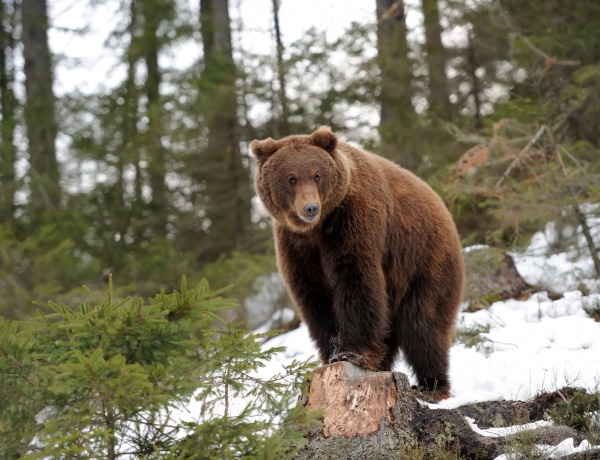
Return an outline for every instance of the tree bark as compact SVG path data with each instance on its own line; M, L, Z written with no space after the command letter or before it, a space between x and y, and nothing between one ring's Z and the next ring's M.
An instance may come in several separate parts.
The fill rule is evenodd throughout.
M237 68L233 58L228 0L201 0L201 29L203 42L204 66L200 82L202 110L208 134L207 145L202 155L198 157L196 178L206 186L205 197L206 216L211 234L210 243L203 247L203 260L212 260L221 254L243 249L244 239L250 223L251 193L249 176L241 154L238 121L238 110L236 82L237 76Z
M142 42L143 56L146 64L147 74L145 85L145 91L147 99L147 106L146 111L148 119L148 125L145 142L148 159L148 173L152 196L151 209L152 213L152 226L155 236L164 237L166 233L166 219L169 203L165 181L166 171L166 150L162 144L163 129L162 122L162 105L160 99L161 74L158 62L158 55L160 47L158 35L158 28L163 19L164 9L169 7L161 2L141 1L143 20L143 38Z
M440 23L440 17L437 0L422 0L422 10L424 18L425 40L425 58L428 70L429 80L429 113L447 120L452 119L452 108L449 97L449 87L446 72L446 51L441 39L442 31Z
M482 86L479 78L476 73L477 69L477 58L475 52L475 47L472 29L468 29L467 34L467 45L466 54L468 74L471 81L471 95L473 100L475 115L474 113L475 125L475 129L479 130L483 129L483 116L481 112L481 100Z
M316 460L335 458L358 459L371 458L384 459L417 458L455 458L494 459L502 453L506 447L518 443L523 433L495 437L485 436L475 431L465 417L471 417L480 428L491 426L508 426L541 420L554 403L573 397L574 389L567 389L551 394L542 395L529 402L501 401L474 404L453 410L433 409L417 399L405 374L394 372L378 372L366 371L347 362L339 362L316 370L309 384L309 391L304 404L310 409L324 409L323 426L308 430L303 443L297 446L298 452L295 458ZM527 440L537 444L555 445L568 438L573 438L577 446L584 438L583 434L575 429L561 426L543 426L526 432Z
M381 74L380 111L380 121L379 130L381 138L381 154L387 158L391 159L412 170L416 170L422 161L417 145L414 129L417 122L417 118L412 105L413 90L412 86L413 78L407 40L407 30L405 22L404 0L376 0L378 52L378 62Z
M15 113L17 102L14 92L14 44L14 11L9 11L4 2L0 2L0 17L2 21L0 25L0 97L1 111L0 132L0 220L8 224L13 221L15 208L14 199L17 187L15 170L16 150L14 143L14 132L16 124Z
M29 161L30 209L32 220L39 221L45 213L61 206L61 192L59 166L56 155L55 141L57 134L57 127L55 117L55 98L53 92L53 74L47 34L48 22L46 0L22 0L21 9L26 101L24 112L28 145Z
M279 22L279 0L272 0L275 37L276 41L277 67L277 73L279 86L278 90L279 110L273 110L273 131L272 136L276 139L290 134L288 121L289 117L289 106L286 93L286 77L285 66L283 56L284 51Z
M133 201L139 203L142 199L142 177L141 172L139 146L135 144L138 136L138 109L139 97L135 82L136 74L136 64L140 58L139 39L137 36L138 18L138 0L131 0L130 7L130 23L127 31L130 37L130 43L126 53L127 74L124 91L124 110L123 114L124 120L122 128L123 138L123 151L119 158L118 198L121 206L125 205L125 188L123 183L124 166L128 161L132 161L135 171Z

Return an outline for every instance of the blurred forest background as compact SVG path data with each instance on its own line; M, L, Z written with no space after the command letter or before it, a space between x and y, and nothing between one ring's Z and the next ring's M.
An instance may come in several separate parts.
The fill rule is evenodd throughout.
M238 5L245 0L196 0L199 5L180 0L0 0L0 315L19 320L33 313L32 300L71 300L81 297L83 284L103 292L110 272L122 289L145 296L179 286L181 275L207 278L213 287L235 283L233 296L240 299L239 315L254 329L262 319L248 318L244 300L265 289L286 303L271 274L276 271L269 220L257 205L252 188L253 165L246 146L253 139L308 132L325 123L344 139L356 142L416 172L438 190L454 214L464 242L512 247L553 218L565 226L578 222L586 233L582 204L598 202L600 154L600 2L548 0L373 0L373 16L346 26L346 33L335 39L313 28L302 39L285 45L278 15L281 0L273 0L271 16L263 20L271 42L268 53L254 47ZM67 15L75 3L91 12L110 6L116 15L105 47L118 57L122 78L114 85L99 85L96 92L74 89L58 94L55 66L83 65L51 52L48 35L56 32L49 10ZM182 68L176 52L193 44L200 58ZM90 27L61 28L60 33L86 38Z

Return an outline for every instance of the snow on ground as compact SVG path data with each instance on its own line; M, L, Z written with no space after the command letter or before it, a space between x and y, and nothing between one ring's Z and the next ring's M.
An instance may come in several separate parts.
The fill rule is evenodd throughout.
M564 298L550 301L545 293L538 293L524 301L510 300L493 304L489 309L473 313L460 313L458 328L489 327L489 332L482 334L485 338L477 347L470 347L460 344L454 345L450 352L453 396L435 406L441 408L454 408L468 403L501 399L526 400L542 392L555 390L567 385L581 387L593 390L600 389L600 324L588 317L583 308L584 300L594 299L600 303L600 296L595 294L586 298L577 291L566 292ZM278 354L263 370L266 376L273 374L294 359L302 360L319 355L304 324L297 329L266 342L267 347L286 346L286 351ZM410 368L400 359L393 369L406 373L412 378Z
M453 396L437 405L442 408L454 408L468 403L501 399L526 400L544 391L551 391L569 385L594 390L600 390L600 324L587 315L585 308L594 305L600 305L600 294L583 295L579 290L567 290L559 300L550 300L546 292L538 292L526 300L510 300L494 303L489 309L471 313L459 313L458 328L462 330L482 330L483 341L473 348L457 343L450 349ZM586 259L571 261L565 253L548 257L544 255L545 232L535 235L529 248L523 254L513 254L518 271L528 283L536 285L547 275L552 276L551 290L559 292L563 289L572 289L587 276L594 275ZM298 329L269 340L265 346L286 346L287 350L277 355L264 370L265 374L275 373L283 365L294 359L302 360L318 354L305 325ZM406 373L412 378L410 368L400 359L393 369Z
M600 293L585 295L577 289L584 286L591 291L597 291L591 259L581 256L581 250L546 256L546 250L555 236L551 223L545 230L534 235L530 245L524 253L512 254L519 272L528 283L556 292L564 292L564 297L552 301L545 292L538 292L526 300L510 300L494 303L489 309L471 313L459 313L458 329L482 330L483 342L471 347L456 343L451 349L451 376L453 397L430 407L453 408L469 403L502 399L513 400L526 400L540 393L555 390L568 385L600 391L600 324L586 315L585 307L600 305ZM277 355L262 372L266 375L274 374L293 359L305 359L318 354L305 325L297 329L270 340L264 346L286 346L287 350ZM393 369L406 373L415 384L410 368L400 359ZM560 445L560 452L575 452L573 445L566 441Z
M472 402L500 399L526 400L544 391L551 391L568 385L594 389L600 387L600 324L588 317L583 308L585 301L600 301L600 296L595 294L586 298L578 291L565 292L563 298L553 301L549 299L546 293L538 293L523 301L512 300L494 303L489 309L473 313L461 313L459 320L459 328L481 328L490 331L482 334L485 340L475 348L458 344L451 348L451 377L453 385L453 397L441 403L439 407L452 408Z

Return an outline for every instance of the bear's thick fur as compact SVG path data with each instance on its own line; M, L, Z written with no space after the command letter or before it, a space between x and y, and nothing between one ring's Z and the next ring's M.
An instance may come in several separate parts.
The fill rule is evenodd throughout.
M253 141L250 146L258 165L255 183L258 195L273 218L274 231L279 269L302 318L305 322L325 364L345 360L371 370L390 370L400 349L414 371L421 388L431 391L434 400L449 397L448 355L463 287L464 271L460 241L452 218L439 196L424 182L408 171L385 159L340 141L328 127L323 127L309 135L293 135L280 140Z

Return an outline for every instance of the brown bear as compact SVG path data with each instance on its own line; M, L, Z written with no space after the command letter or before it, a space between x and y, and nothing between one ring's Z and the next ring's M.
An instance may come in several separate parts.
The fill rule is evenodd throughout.
M435 401L450 396L448 372L449 351L462 294L464 271L461 246L454 222L442 200L427 184L410 172L383 158L340 141L330 128L322 127L309 135L294 135L278 140L253 141L250 145L258 166L255 181L257 194L272 217L279 270L325 364L346 360L370 370L389 371L401 349L414 372L421 389L428 391Z

